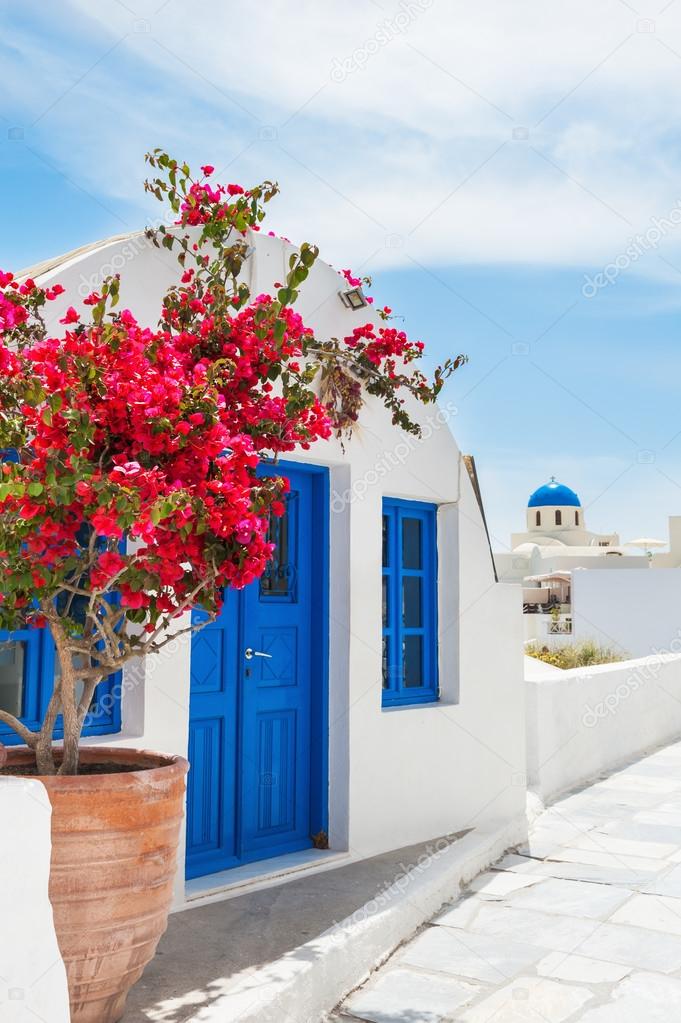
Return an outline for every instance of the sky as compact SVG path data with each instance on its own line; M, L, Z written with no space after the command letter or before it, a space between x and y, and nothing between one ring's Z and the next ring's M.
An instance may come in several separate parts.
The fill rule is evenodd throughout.
M140 228L157 213L143 191L144 153L157 145L192 164L213 163L217 180L250 184L274 178L282 189L269 213L269 227L296 241L316 241L327 262L372 276L376 299L393 307L409 335L426 342L430 366L462 351L470 360L448 383L443 398L458 409L452 425L461 449L475 455L494 548L505 550L511 530L522 530L528 494L552 475L579 492L590 529L665 538L668 514L681 514L681 120L681 0L514 0L297 0L263 0L255 6L215 0L192 6L177 0L56 0L50 6L27 0L0 10L0 158L1 164L0 267L15 270L100 238Z

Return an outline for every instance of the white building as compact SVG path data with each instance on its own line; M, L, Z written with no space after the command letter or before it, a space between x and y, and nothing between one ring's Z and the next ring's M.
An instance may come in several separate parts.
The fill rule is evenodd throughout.
M662 551L652 550L650 559L652 567L667 568L677 568L681 567L681 516L670 516L668 520L669 537L668 540L668 551Z
M597 534L587 528L584 509L575 491L551 477L548 483L541 486L530 495L526 511L527 532L511 534L511 551L494 555L498 576L502 582L523 583L524 637L526 642L535 641L544 644L558 644L592 638L617 649L621 647L619 640L610 637L602 624L601 607L597 601L594 608L588 596L592 589L587 569L649 569L650 561L645 552L633 553L630 547L621 546L618 533ZM589 607L589 615L576 616L578 599ZM644 630L637 638L639 646L646 643ZM636 592L636 573L631 584Z
M290 476L294 496L276 534L278 553L271 572L241 594L230 593L220 620L155 660L130 666L106 691L90 724L87 742L141 747L190 756L187 841L182 850L176 904L268 874L371 855L470 828L499 829L512 845L521 833L524 817L524 723L520 597L516 587L497 585L482 512L473 483L447 424L447 410L415 405L411 411L424 427L421 441L395 430L383 405L369 398L351 442L321 441L276 468ZM113 271L121 274L121 307L130 307L141 322L156 323L162 294L178 272L174 255L155 248L139 234L103 241L32 269L40 284L59 281L67 292L48 307L52 325ZM348 309L338 295L348 285L331 267L318 261L302 290L297 308L319 337L344 336L373 316L370 308ZM5 644L0 675L0 698L15 706L25 705L28 689L39 702L51 679L50 639L44 633ZM253 252L245 267L253 295L270 290L286 271L292 246L270 236L252 235ZM36 659L19 657L21 644L35 644ZM29 660L42 666L30 678L22 668Z
M578 495L570 488L551 477L548 483L541 486L530 495L526 511L527 531L511 535L510 551L495 553L494 558L500 580L506 582L520 582L528 578L572 570L579 567L590 568L648 568L648 559L643 553L636 554L621 545L618 533L596 533L587 529L585 513Z

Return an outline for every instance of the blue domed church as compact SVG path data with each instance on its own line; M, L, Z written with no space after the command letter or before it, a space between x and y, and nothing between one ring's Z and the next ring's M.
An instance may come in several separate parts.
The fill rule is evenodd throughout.
M569 487L552 476L547 483L543 484L533 491L529 498L526 511L527 532L512 535L511 545L514 550L523 544L536 544L540 546L595 547L613 547L619 544L618 534L597 534L587 530L581 501L577 493Z

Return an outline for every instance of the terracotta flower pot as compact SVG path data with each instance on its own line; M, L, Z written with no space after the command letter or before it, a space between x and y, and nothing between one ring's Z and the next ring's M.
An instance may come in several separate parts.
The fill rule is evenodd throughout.
M52 805L52 847L49 891L57 937L68 975L72 1023L115 1023L122 1017L128 992L153 957L160 938L166 928L171 899L188 762L181 757L117 748L92 747L81 750L81 763L113 763L141 768L112 774L102 773L63 777L40 776ZM33 761L29 750L9 751L8 765L19 765Z

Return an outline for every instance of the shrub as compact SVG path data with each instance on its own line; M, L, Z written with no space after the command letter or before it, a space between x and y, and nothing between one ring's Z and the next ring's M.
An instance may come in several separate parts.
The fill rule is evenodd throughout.
M526 647L527 654L553 666L563 669L568 669L623 661L627 659L627 654L614 651L591 640L587 640L576 644L565 643L551 648L545 645L541 646L535 643L531 644Z

